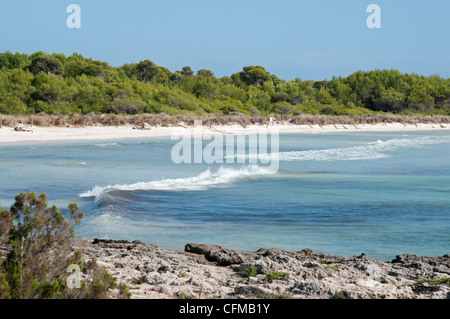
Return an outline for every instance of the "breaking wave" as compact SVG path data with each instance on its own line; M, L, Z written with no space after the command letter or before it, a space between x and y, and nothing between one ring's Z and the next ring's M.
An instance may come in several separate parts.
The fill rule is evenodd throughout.
M229 168L223 167L218 169L218 171L214 173L209 169L208 169L197 176L184 178L166 179L147 182L140 182L132 184L120 184L105 186L98 186L78 196L85 198L94 197L97 198L102 195L114 190L131 191L139 190L143 191L148 190L171 191L198 191L205 190L222 185L226 185L241 179L253 176L275 174L275 171L265 167L261 167L257 165L249 165L239 168Z
M64 166L71 167L84 167L88 166L88 163L86 162L74 162L76 163L72 163L64 165Z
M93 144L88 145L90 146L104 148L113 147L117 147L123 145L119 143L115 143L115 142L113 143L109 143Z
M343 148L337 148L318 150L295 151L267 154L258 154L236 155L235 158L244 157L247 159L272 160L287 161L341 161L364 160L371 160L391 157L386 153L391 151L416 148L426 145L446 143L450 142L449 138L439 137L417 137L419 138L403 139L393 139L385 141L379 140L378 141L362 145Z

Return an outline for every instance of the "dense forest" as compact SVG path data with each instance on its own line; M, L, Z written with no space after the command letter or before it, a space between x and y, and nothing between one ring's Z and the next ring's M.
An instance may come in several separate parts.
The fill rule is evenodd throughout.
M206 114L210 113L229 114L266 115L270 114L287 115L309 114L316 115L360 115L370 113L416 114L416 113L450 115L450 80L436 75L427 77L415 74L403 74L395 70L358 71L346 77L334 77L330 80L316 81L299 79L285 81L270 73L260 66L246 66L240 72L218 79L211 70L202 69L195 72L188 66L173 72L148 60L113 68L108 63L91 59L76 53L69 56L39 52L28 54L6 52L0 54L0 113L24 115L37 113L58 114L76 114L99 113L126 114L163 113L172 115L186 113Z

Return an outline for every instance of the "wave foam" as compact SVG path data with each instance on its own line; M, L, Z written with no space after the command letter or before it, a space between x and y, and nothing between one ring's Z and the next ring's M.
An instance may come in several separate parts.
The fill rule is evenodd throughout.
M118 143L104 143L102 144L90 144L90 146L103 148L112 147L116 147L121 145Z
M274 174L275 172L269 168L261 167L257 165L250 165L236 169L223 167L214 173L209 169L194 177L169 179L165 179L157 181L144 182L140 182L132 184L120 184L105 186L106 187L97 186L90 190L78 196L86 198L93 197L98 197L111 191L118 190L126 191L145 190L179 191L198 191L205 190L210 188L228 184L240 179L252 176Z
M267 154L253 154L245 155L245 159L255 158L261 160L271 160L276 159L280 161L340 161L363 160L371 160L391 157L384 153L401 149L417 148L426 145L446 143L450 142L449 138L433 137L417 137L419 138L403 139L393 139L385 141L380 140L363 145L344 148L338 148L319 150L296 151ZM238 155L234 157L240 157Z

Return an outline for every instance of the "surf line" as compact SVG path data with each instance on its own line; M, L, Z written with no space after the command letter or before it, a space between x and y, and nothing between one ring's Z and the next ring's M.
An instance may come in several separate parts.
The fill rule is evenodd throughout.
M174 164L179 164L183 163L192 164L200 164L202 163L211 164L215 163L220 164L257 164L268 165L271 170L278 171L279 167L279 129L271 126L265 128L261 127L256 129L250 133L242 134L238 135L230 134L226 131L221 133L216 132L212 132L204 128L201 121L195 121L195 127L188 131L180 128L173 131L171 137L171 141L179 141L173 147L171 153L171 158ZM248 150L248 154L253 156L246 156ZM268 155L270 151L271 156Z

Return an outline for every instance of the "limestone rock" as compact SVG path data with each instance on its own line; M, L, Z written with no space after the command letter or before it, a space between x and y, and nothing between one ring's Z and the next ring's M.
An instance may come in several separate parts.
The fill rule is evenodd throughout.
M81 249L85 261L95 258L99 265L104 267L122 283L129 285L133 298L228 298L273 298L324 299L335 298L358 299L380 298L397 299L441 299L450 298L450 287L445 279L450 277L450 254L439 257L420 257L413 255L399 255L391 262L372 259L365 254L349 257L329 255L306 249L294 252L284 251L275 248L258 250L252 253L237 251L214 245L198 244L186 244L184 251L171 251L137 242L102 240L97 240L91 243L86 241L75 241L73 249ZM243 265L257 268L256 277L245 277L240 269ZM268 272L283 274L269 279Z

